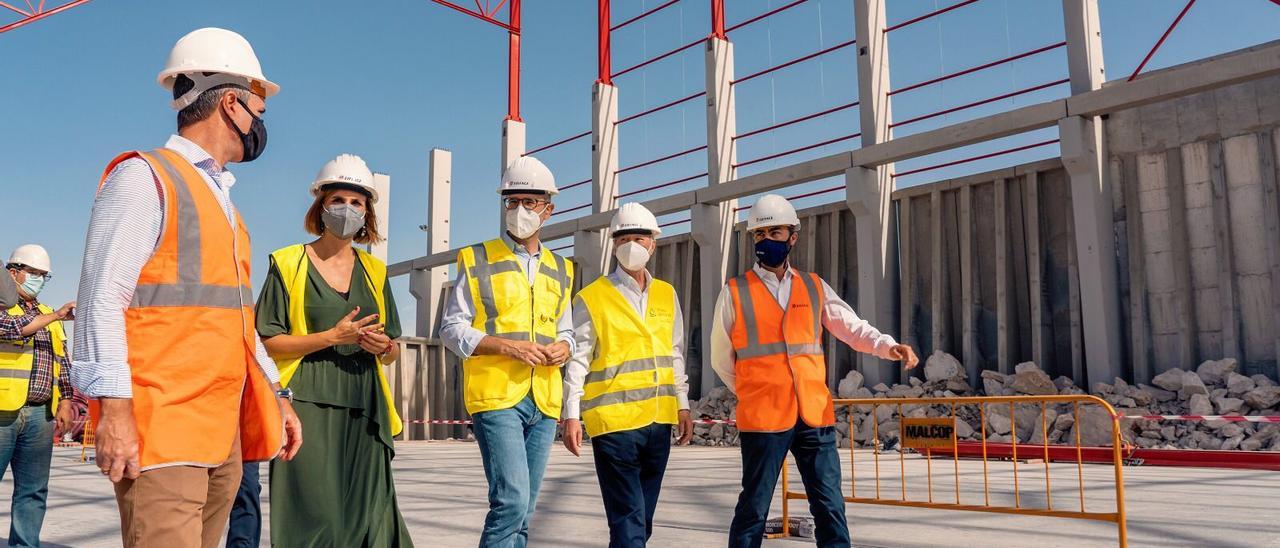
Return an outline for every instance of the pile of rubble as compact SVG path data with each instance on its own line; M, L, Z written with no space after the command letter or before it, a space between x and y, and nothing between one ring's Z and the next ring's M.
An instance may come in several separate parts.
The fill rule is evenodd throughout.
M838 385L836 398L884 398L886 404L837 407L836 427L841 447L849 447L851 424L854 444L870 447L876 437L886 448L895 445L899 434L898 417L946 417L955 412L958 439L1009 443L1016 435L1019 443L1042 444L1047 430L1049 443L1073 444L1078 436L1084 446L1110 446L1111 424L1107 412L1099 406L1082 404L1077 415L1071 403L1044 405L1027 405L987 404L984 419L977 407L934 404L894 404L893 398L1078 394L1087 393L1063 375L1053 380L1033 362L1018 364L1010 375L988 370L980 374L980 390L974 390L961 363L951 355L938 351L925 362L923 379L912 376L906 384L864 386L863 374L852 370ZM1152 385L1131 385L1118 378L1111 384L1097 382L1088 390L1126 415L1280 415L1280 384L1262 375L1247 376L1238 373L1235 359L1203 362L1195 371L1169 370L1152 379ZM1127 442L1145 448L1160 448L1280 451L1280 424L1222 421L1181 421L1123 420L1122 434ZM735 419L736 396L721 386L691 406L695 419ZM711 446L738 445L738 429L726 424L696 424L693 444Z

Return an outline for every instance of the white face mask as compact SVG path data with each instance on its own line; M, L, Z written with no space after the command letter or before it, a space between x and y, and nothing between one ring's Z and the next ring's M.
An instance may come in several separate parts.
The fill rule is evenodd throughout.
M622 267L629 271L637 271L645 267L650 257L650 252L646 247L636 241L632 241L621 245L615 249L615 256Z
M518 206L514 209L505 211L505 220L508 231L518 239L525 239L530 237L538 231L542 224L542 219L540 214L529 210L522 206Z

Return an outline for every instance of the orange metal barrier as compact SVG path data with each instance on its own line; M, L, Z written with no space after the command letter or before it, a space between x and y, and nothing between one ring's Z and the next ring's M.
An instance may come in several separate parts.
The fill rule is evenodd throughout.
M88 419L86 423L82 438L82 449L81 458L82 462L89 462L88 450L95 447L95 425L92 419Z
M851 489L845 502L907 507L958 510L1104 521L1117 524L1119 546L1127 547L1127 534L1123 478L1123 449L1118 415L1107 402L1092 395L1055 395L1049 396L963 397L943 398L887 398L837 399L835 405L869 406L873 432L872 439L875 479L874 496L860 495L857 487L855 407L848 414L849 428ZM933 482L932 448L921 451L927 466L928 488L927 500L909 500L907 492L906 461L906 445L899 448L899 498L882 497L881 480L881 440L876 408L895 405L899 426L898 438L900 444L907 440L903 405L947 406L952 427L949 454L953 463L954 487L954 502L944 502L934 496ZM1086 509L1084 473L1081 439L1081 404L1098 405L1111 417L1111 464L1114 470L1115 511L1091 511ZM1074 420L1074 444L1077 468L1078 510L1054 509L1050 473L1048 408L1049 404L1071 404ZM988 405L1007 405L1010 424L1014 497L1014 506L991 504L990 462L987 452L987 421ZM983 479L981 504L961 501L960 455L956 449L955 424L957 406L976 406L980 417ZM1016 412L1017 405L1034 405L1040 407L1040 444L1023 444L1022 459L1043 459L1045 507L1025 507L1022 503L1022 484L1019 474L1019 449ZM789 491L787 466L784 460L781 479L783 495L781 532L770 539L789 535L789 500L807 498L804 492Z

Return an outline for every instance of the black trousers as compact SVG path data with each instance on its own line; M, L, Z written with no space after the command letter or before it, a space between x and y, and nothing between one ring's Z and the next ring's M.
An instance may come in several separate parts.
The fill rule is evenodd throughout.
M841 468L834 427L812 427L798 420L794 428L783 432L771 433L742 432L739 436L743 461L742 491L737 504L729 535L729 547L758 548L761 544L764 529L783 460L790 450L801 476L814 520L817 545L821 547L849 547L851 543L845 512L845 503L841 490Z
M607 434L592 438L593 456L610 531L610 548L644 547L652 531L653 519L670 451L672 428L670 424L651 424L643 428Z

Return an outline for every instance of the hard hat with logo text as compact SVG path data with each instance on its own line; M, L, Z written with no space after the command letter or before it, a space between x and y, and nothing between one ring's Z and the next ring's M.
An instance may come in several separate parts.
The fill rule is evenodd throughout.
M632 234L648 234L656 237L662 233L655 216L645 207L638 203L626 203L619 207L611 222L610 229L611 238Z
M544 193L553 196L559 192L556 186L553 174L543 163L531 156L524 156L517 159L507 167L502 176L501 183L498 190L498 194L527 193Z
M749 210L745 228L749 231L764 227L781 226L791 226L798 230L800 223L795 209L789 201L783 197L775 194L768 194L759 198Z
M310 189L313 195L319 197L323 191L324 187L332 185L344 185L357 188L367 192L370 196L372 204L376 204L380 198L373 181L373 174L363 159L353 154L341 154L334 159L326 163L318 174Z

